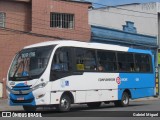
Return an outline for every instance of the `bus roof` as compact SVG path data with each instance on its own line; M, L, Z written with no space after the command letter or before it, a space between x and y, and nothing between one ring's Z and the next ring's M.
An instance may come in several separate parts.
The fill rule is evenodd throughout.
M56 45L60 47L61 46L79 47L88 48L98 49L107 50L119 51L130 52L142 53L146 53L151 54L151 51L149 50L136 49L128 47L117 45L105 44L101 43L89 42L71 41L73 40L54 40L56 41L51 41L43 42L31 45L24 47L24 49L37 47L46 46L52 45Z

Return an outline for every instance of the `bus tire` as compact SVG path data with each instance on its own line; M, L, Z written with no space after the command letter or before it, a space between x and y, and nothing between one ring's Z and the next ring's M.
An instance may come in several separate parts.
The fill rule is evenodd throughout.
M71 100L69 96L67 95L62 95L61 100L60 98L60 103L57 107L57 110L61 112L66 112L70 110L71 106Z
M91 108L96 108L100 107L101 103L102 102L90 102L92 103L87 103L87 106Z
M25 112L30 111L36 111L37 107L35 106L23 106L24 111L27 111Z
M125 107L129 105L129 94L126 92L124 92L122 96L122 99L114 102L115 106L118 107Z

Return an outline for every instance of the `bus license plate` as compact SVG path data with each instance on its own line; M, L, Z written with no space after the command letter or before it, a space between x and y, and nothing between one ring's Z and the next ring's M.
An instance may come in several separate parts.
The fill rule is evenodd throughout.
M16 99L18 100L24 100L24 97L20 97L18 98Z

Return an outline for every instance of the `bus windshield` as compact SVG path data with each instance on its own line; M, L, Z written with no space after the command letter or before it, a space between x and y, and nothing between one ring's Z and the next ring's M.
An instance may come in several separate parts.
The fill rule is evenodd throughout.
M34 79L39 77L44 71L47 66L51 53L54 47L55 46L46 46L44 47L40 47L34 48L24 49L17 54L14 59L11 66L9 73L9 80L21 81Z

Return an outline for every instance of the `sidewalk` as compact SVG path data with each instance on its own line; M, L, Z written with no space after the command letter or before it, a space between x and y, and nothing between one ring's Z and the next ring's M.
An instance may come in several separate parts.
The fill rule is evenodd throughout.
M153 100L153 101L156 100L160 100L160 96L156 97L150 97L142 98L131 100L132 101L136 101L134 102L138 101L136 102L140 101L144 101L148 100L146 101L150 100L148 101Z
M8 104L8 100L6 99L0 99L0 111L6 111L19 110L23 110L22 106L9 106Z

